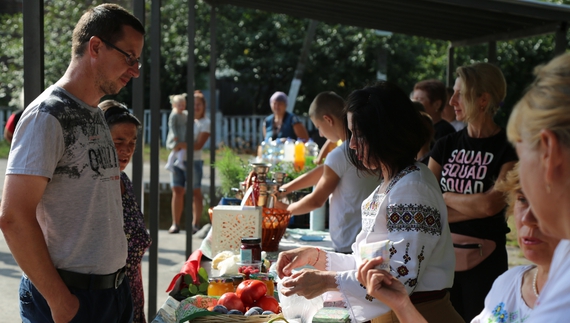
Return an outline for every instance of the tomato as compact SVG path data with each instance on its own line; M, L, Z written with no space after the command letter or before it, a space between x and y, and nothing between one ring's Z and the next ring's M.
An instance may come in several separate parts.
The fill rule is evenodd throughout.
M251 307L255 301L265 295L267 291L267 287L264 282L257 280L245 280L239 284L236 290L236 293L242 301L246 306Z
M228 310L230 310L234 309L242 312L245 312L245 308L244 304L240 298L236 293L232 292L227 292L222 295L218 301L217 305L221 305L225 306Z
M255 305L260 307L265 311L270 311L277 314L281 312L281 309L278 302L274 297L265 295L256 301Z

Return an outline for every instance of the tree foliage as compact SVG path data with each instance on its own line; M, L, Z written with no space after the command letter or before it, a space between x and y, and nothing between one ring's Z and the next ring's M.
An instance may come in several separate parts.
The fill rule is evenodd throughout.
M217 86L220 90L220 106L224 114L269 114L269 97L276 90L288 92L299 57L309 20L295 17L226 5L217 7ZM378 54L381 50L387 53L387 79L396 83L405 91L410 92L417 81L432 78L445 81L448 42L398 34L386 35L358 27L319 23L307 62L295 108L296 113L301 114L307 111L311 101L319 92L332 90L345 97L353 90L376 81ZM161 11L161 108L169 108L168 95L186 92L188 48L188 0L163 0ZM549 35L501 42L497 43L497 63L504 73L508 83L508 92L504 106L496 118L503 125L511 108L532 79L532 70L537 65L546 62L553 57L554 37ZM70 59L72 28L86 8L104 1L45 0L45 86L52 84L64 73ZM13 105L23 83L23 67L22 14L0 16L0 72L0 105ZM195 87L201 89L207 88L210 59L210 5L199 0L196 5L195 66ZM488 60L486 45L456 48L455 61L457 66ZM144 50L145 96L150 94L150 0L146 0L146 23L148 31ZM130 102L131 91L129 86L115 97L122 102ZM128 8L131 0L114 1Z

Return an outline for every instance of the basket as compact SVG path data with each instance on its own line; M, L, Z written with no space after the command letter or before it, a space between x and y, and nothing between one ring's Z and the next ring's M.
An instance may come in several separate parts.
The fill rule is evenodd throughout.
M262 214L262 250L268 252L273 252L278 251L279 243L283 236L288 226L291 215L290 211L284 210L283 209L269 208L264 207Z
M236 315L229 315L224 315L203 316L196 318L190 321L192 323L265 323L273 319L277 322L282 322L283 314L261 315L248 316Z

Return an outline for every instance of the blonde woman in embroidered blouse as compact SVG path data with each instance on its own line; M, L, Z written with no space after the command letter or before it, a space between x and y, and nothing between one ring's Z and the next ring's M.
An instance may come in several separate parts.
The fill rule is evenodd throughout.
M310 299L329 291L339 291L344 299L353 322L391 322L391 308L366 294L366 290L356 279L357 268L364 261L361 252L364 246L386 240L391 256L389 264L400 281L405 285L407 294L411 294L419 311L430 318L430 322L463 322L451 305L446 288L451 287L455 260L447 220L447 210L435 177L425 165L415 162L416 153L422 145L427 132L420 119L420 115L404 92L389 82L381 82L376 85L355 91L349 97L347 103L347 113L350 143L347 153L352 163L361 171L376 174L384 181L362 204L362 229L352 247L353 253L349 255L323 251L317 248L306 247L284 252L279 255L276 267L280 277L290 276L284 283L282 293L286 296L296 294ZM312 265L316 270L306 269L293 273L293 269L306 265Z

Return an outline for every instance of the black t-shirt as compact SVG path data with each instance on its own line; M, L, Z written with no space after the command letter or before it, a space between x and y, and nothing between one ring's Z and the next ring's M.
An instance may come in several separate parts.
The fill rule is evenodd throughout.
M462 130L447 136L437 142L431 152L431 157L442 166L440 185L443 192L453 192L465 194L483 193L492 187L500 173L501 168L505 163L517 160L516 152L512 146L507 140L506 133L503 129L495 135L487 138L472 138L468 136L467 127ZM504 215L504 209L497 214L490 217L459 222L450 224L450 232L487 239L498 240L504 240L505 234L509 232Z
M449 134L455 133L456 131L455 129L450 123L443 119L440 120L440 121L435 124L434 125L435 134L434 135L434 140L436 141L441 138Z

